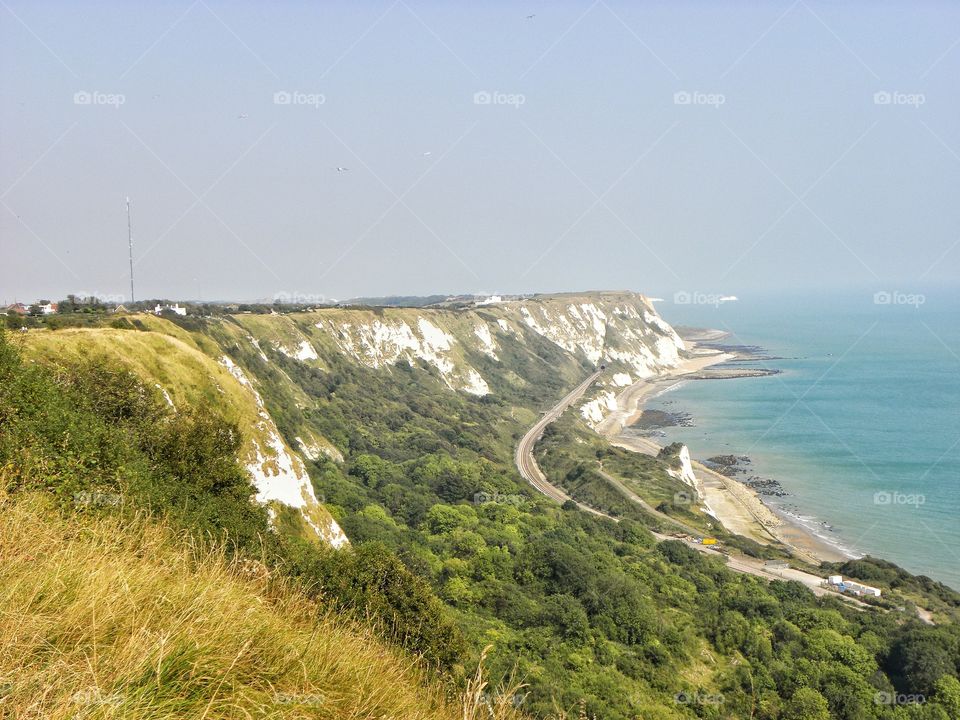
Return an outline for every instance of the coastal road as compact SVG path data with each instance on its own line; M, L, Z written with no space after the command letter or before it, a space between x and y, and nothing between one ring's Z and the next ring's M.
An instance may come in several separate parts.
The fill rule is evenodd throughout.
M541 438L547 426L558 419L571 404L580 398L593 383L599 378L603 371L599 370L588 377L559 401L557 405L545 412L538 422L525 434L518 444L515 453L515 464L522 477L541 493L562 504L572 498L561 490L547 481L546 477L537 464L533 453L536 442ZM615 519L608 515L583 504L576 503L581 509L595 515Z
M541 438L547 426L558 419L571 404L580 398L601 375L603 371L596 371L560 400L558 404L544 413L540 419L523 437L518 444L515 453L515 463L522 477L541 493L561 504L574 499L549 482L537 463L533 453L536 442ZM773 570L764 566L763 562L746 556L732 556L712 549L685 538L685 544L702 553L724 557L728 568L736 572L749 574L768 580L795 580L806 586L818 596L830 595L862 608L870 607L853 597L836 593L821 586L822 578L794 568ZM601 470L601 474L629 499L654 516L681 527L696 537L699 533L653 508L619 481ZM580 509L591 514L617 521L614 517L578 502L574 501ZM658 540L675 539L668 535L652 532Z

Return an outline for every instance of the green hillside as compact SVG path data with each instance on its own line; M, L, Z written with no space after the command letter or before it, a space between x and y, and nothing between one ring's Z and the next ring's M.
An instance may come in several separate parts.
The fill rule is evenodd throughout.
M243 556L254 554L309 594L320 591L343 612L375 620L378 637L415 653L457 688L472 675L486 646L491 681L504 683L513 673L527 685L515 703L528 716L545 718L558 713L615 720L641 718L955 718L960 669L959 595L939 585L916 582L909 589L938 610L936 627L923 624L908 607L859 611L833 598L819 599L797 582L769 582L737 573L675 541L658 542L648 530L658 523L605 486L590 466L599 458L661 503L684 487L666 473L668 460L632 459L595 443L582 423L568 417L546 437L539 453L575 493L621 518L619 523L553 504L522 481L511 463L514 444L539 415L585 375L600 356L625 373L670 356L672 339L650 319L642 299L542 299L525 314L520 306L468 309L335 309L289 314L236 314L218 318L128 321L128 329L35 330L25 334L23 363L6 344L8 372L22 380L2 386L5 483L14 492L43 489L68 499L80 491L120 492L133 509L145 504L181 527L225 531ZM286 447L301 451L313 492L350 539L351 549L331 552L309 541L289 511L277 509L272 525L264 508L240 509L253 489L226 484L228 504L216 483L184 484L185 468L163 466L169 453L152 454L156 412L176 426L206 408L239 434L233 445L210 443L196 457L207 462L211 446L241 457L253 419L250 391L255 391ZM128 367L147 392L157 384L168 391L176 409L168 408L158 389L143 419L102 399L104 368ZM64 423L49 427L44 403L108 418L77 441L58 445ZM138 485L124 486L127 469L143 462L150 471ZM200 512L193 503L210 495L226 507ZM224 355L241 370L249 388L222 367ZM889 699L923 695L924 703L898 705ZM117 432L128 432L137 442L113 446ZM595 330L596 311L613 320ZM241 512L257 514L256 523L238 519ZM169 368L161 357L178 352ZM470 380L477 371L486 389Z

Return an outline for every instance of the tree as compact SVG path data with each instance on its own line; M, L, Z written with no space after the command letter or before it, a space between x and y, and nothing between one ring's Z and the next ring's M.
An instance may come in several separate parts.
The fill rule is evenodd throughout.
M540 623L553 626L561 637L580 643L586 640L590 627L587 615L580 602L573 596L566 594L549 596L543 604Z
M826 699L816 690L808 687L803 687L798 689L786 704L781 716L782 720L831 720L828 704Z
M447 533L466 524L464 515L454 506L440 504L436 504L429 509L426 516L426 524L431 534L435 535L439 535Z
M380 484L396 475L391 463L375 455L366 454L359 456L354 460L350 469L350 474L361 479L370 488L377 488Z
M938 679L934 684L934 693L933 700L944 709L950 718L960 718L960 681L955 677L949 675L945 675Z
M940 628L924 628L909 629L893 646L889 662L889 671L895 679L899 678L898 690L910 694L932 695L935 682L945 675L953 675L956 671L955 658L957 654L956 640L952 642L945 632Z

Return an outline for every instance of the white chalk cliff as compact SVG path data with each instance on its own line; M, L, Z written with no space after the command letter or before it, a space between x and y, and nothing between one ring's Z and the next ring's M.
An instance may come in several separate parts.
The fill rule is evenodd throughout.
M336 522L323 507L314 492L312 484L300 457L290 450L280 435L275 423L267 411L260 395L242 369L225 354L219 361L241 385L251 393L257 405L259 418L255 430L250 437L246 467L257 489L256 500L270 507L271 503L276 502L298 510L306 523L316 534L319 539L335 547L341 547L349 541Z

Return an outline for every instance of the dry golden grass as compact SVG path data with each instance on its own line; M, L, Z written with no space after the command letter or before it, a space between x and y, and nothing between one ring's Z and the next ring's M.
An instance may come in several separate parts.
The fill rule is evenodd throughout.
M100 362L114 362L134 372L148 384L156 384L164 388L177 406L215 404L224 417L245 427L254 424L259 416L255 398L218 361L218 353L209 355L199 349L187 333L168 321L144 315L137 318L151 323L157 331L147 332L106 328L81 328L30 332L23 340L22 349L26 360L39 360L50 365L68 365L84 359Z
M284 718L434 720L509 720L520 716L508 701L490 701L482 675L471 680L465 693L451 699L408 658L388 647L365 629L334 616L252 563L229 562L222 551L200 548L152 521L124 522L112 517L88 518L61 517L39 496L12 498L0 494L0 717L41 719L144 718L163 720L214 720L224 718ZM517 688L492 695L510 697Z

